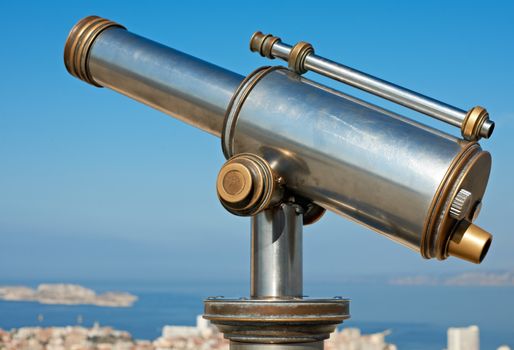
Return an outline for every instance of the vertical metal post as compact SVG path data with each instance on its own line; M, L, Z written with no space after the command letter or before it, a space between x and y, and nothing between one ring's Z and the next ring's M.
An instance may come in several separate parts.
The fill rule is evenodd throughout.
M251 266L251 299L264 299L268 298L285 299L294 297L301 298L303 294L303 261L302 257L303 213L301 206L291 203L284 203L278 206L267 209L252 217ZM230 350L255 350L259 349L274 350L323 350L323 341L304 343L282 344L259 344L231 341Z
M343 320L349 318L349 301L341 298L325 299L303 298L303 231L304 219L308 222L321 214L307 204L303 207L295 202L290 196L284 196L283 183L265 159L250 153L243 153L230 158L220 171L216 185L219 198L224 207L233 214L252 216L251 233L251 287L250 298L231 299L216 297L205 300L204 318L211 321L230 342L230 350L323 350L323 343Z
M251 267L251 298L276 298L299 297L303 296L302 230L302 210L297 204L285 203L278 206L267 209L252 217Z
M204 317L212 322L230 341L230 350L324 350L324 342L343 320L349 318L349 300L340 298L326 299L312 299L303 297L302 235L303 227L303 207L293 203L283 203L260 212L252 217L251 266L251 298L227 299L222 297L210 298L205 301Z

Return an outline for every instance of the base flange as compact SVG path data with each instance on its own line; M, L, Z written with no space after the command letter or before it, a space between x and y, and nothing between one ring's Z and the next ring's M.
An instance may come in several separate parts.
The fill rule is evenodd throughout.
M206 299L204 303L205 309L204 318L210 320L224 335L228 339L236 345L240 343L267 344L293 344L321 342L328 338L338 325L349 317L349 300L341 298L321 299L287 298L259 299L227 299L215 297Z

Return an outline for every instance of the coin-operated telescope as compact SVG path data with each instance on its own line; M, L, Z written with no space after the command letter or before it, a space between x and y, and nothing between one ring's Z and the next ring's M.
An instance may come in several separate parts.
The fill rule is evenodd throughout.
M231 214L252 217L251 297L240 299L209 298L205 302L205 317L213 322L231 342L231 349L305 350L323 348L323 342L341 321L349 317L349 301L341 298L327 299L303 298L302 267L302 226L314 223L328 210L353 220L418 252L425 258L445 259L451 256L479 264L485 256L492 239L490 234L473 224L480 210L491 167L491 157L477 142L492 135L494 124L483 107L474 107L465 111L318 56L310 44L301 41L293 46L283 43L280 38L256 32L251 39L249 49L271 59L278 58L287 62L287 67L271 66L261 67L245 77L136 35L114 22L91 15L77 23L66 41L64 57L66 67L71 74L95 86L110 88L221 138L222 149L227 161L220 170L216 186L220 202ZM306 71L312 71L379 96L458 127L462 138L452 136L302 77Z

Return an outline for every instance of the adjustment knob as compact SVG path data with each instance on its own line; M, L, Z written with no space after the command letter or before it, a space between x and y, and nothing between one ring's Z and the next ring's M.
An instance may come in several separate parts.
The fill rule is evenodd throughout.
M278 203L281 199L283 194L283 189L280 183L280 179L275 173L267 162L262 158L253 154L243 153L235 156L228 160L223 166L218 174L217 183L217 190L218 196L223 206L230 212L236 215L243 216L254 215L263 210Z
M472 202L472 193L464 189L460 189L452 202L450 209L450 216L455 219L460 220L464 219L466 217L470 210Z

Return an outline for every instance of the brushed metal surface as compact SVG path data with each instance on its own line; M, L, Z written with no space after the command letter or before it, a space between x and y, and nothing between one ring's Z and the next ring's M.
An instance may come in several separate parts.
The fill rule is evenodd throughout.
M456 107L435 99L352 68L317 55L313 52L307 54L303 62L302 69L306 71L309 70L346 84L383 98L444 122L462 129L468 111ZM277 40L271 47L270 57L276 57L290 63L294 47ZM480 126L479 136L489 138L494 128L494 122L488 119Z
M410 247L419 251L423 229L430 205L453 160L468 143L310 81L286 70L276 70L269 73L256 84L243 103L234 129L233 146L234 154L246 152L257 154L266 159L278 174L286 179L286 184L293 192L312 199L316 204L352 219Z
M302 233L303 229L302 216L299 206L292 204L284 204L265 210L252 217L251 276L251 298L280 297L303 297L303 266Z
M101 33L96 39L90 50L88 61L90 74L96 82L161 111L189 124L220 137L225 111L234 92L242 80L243 76L142 37L120 28L109 28Z

